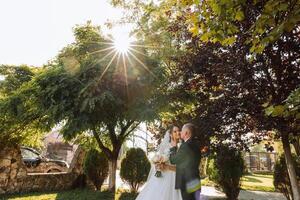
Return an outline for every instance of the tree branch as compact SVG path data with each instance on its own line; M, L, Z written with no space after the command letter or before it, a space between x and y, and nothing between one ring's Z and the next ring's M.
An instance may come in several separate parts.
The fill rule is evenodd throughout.
M107 128L109 132L109 136L113 146L117 144L118 143L118 139L115 133L114 125L113 125L109 123L108 125L107 123Z
M122 138L121 137L122 141L131 133L140 125L140 122L138 122L138 123L132 126L130 130L126 132L125 130L126 134L124 134Z
M129 120L126 125L121 128L120 138L124 138L123 137L125 134L127 130L134 122L133 120Z
M105 153L107 157L111 157L112 156L112 152L109 148L105 147L105 146L102 142L99 136L96 131L97 130L92 130L92 132L98 144L100 149Z

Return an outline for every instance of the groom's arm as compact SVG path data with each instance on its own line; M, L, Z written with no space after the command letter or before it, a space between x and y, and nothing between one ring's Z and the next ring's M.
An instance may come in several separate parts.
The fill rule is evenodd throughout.
M179 164L177 163L182 163L186 161L186 156L188 152L188 150L186 146L182 146L177 152L177 147L172 147L170 150L170 163L174 165Z

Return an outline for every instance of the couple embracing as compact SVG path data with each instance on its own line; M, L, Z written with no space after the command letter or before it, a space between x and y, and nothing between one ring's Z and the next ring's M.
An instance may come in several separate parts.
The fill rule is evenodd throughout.
M156 164L156 166L151 169L145 186L136 199L137 200L200 200L200 193L201 189L199 167L201 157L199 143L194 139L195 131L195 126L190 123L183 125L181 132L177 126L173 126L165 135L158 149L158 153L161 155L165 155L168 159L167 161L161 164ZM157 177L157 170L161 170L161 176Z

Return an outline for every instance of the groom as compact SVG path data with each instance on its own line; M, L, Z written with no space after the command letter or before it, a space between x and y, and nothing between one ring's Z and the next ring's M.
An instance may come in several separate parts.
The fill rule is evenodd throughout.
M172 147L170 150L170 163L176 165L176 179L175 188L181 190L183 200L199 200L200 198L201 182L200 184L199 165L201 157L199 145L197 143L193 138L195 131L195 127L192 123L188 123L183 126L180 134L181 138L184 142L177 151L177 142L172 140Z

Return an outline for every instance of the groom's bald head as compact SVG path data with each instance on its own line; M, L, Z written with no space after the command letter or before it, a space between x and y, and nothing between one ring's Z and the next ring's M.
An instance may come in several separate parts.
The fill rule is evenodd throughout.
M185 124L182 128L181 134L181 138L185 141L188 140L188 139L193 137L195 133L195 125L191 123L189 123Z

